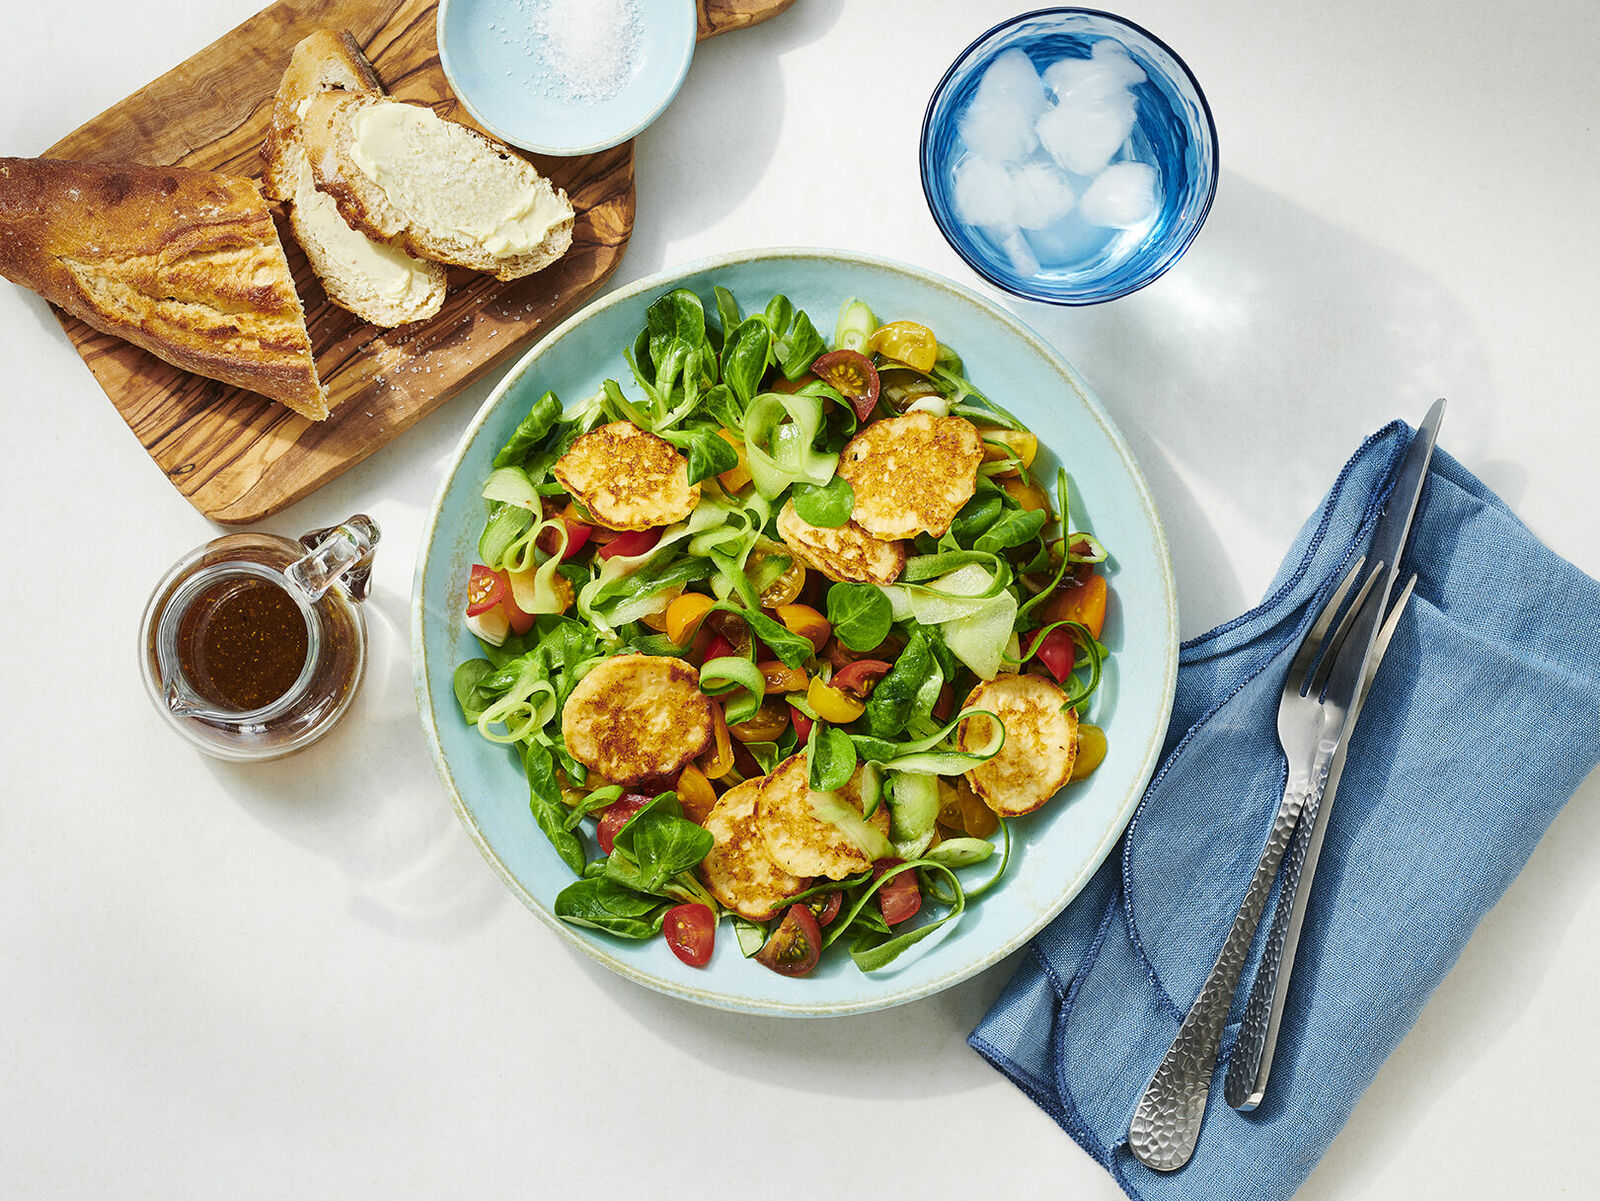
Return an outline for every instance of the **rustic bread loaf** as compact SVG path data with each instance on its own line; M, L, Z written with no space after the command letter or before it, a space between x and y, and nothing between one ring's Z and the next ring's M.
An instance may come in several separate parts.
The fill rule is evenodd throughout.
M571 244L575 213L565 194L538 173L530 163L504 145L461 124L439 118L430 108L369 93L343 94L325 91L303 106L302 137L317 189L330 195L349 224L374 238L399 240L412 254L489 273L505 282L532 274L558 259Z
M319 29L296 45L276 96L268 136L263 146L265 191L273 198L287 202L291 228L331 301L369 323L390 327L430 318L440 310L448 287L443 265L413 256L393 240L375 240L347 225L329 196L316 190L301 138L301 113L312 98L322 93L383 95L381 83L349 33Z
M252 181L220 174L169 167L99 164L59 160L0 158L0 272L99 330L124 339L181 368L266 395L316 421L328 416L327 394L318 377L300 301L268 207Z

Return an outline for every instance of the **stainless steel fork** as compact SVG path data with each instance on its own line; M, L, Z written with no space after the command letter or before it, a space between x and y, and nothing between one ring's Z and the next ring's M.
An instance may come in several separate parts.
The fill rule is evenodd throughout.
M1129 1144L1135 1155L1153 1169L1172 1172L1188 1161L1198 1138L1227 1015L1267 900L1304 806L1322 791L1338 740L1328 738L1321 719L1324 686L1359 612L1369 603L1383 603L1371 590L1386 568L1381 561L1368 568L1360 559L1337 587L1300 645L1287 674L1278 709L1278 736L1288 763L1289 779L1265 848L1220 954L1171 1046L1141 1098L1130 1125ZM1359 579L1361 586L1335 629L1346 595ZM1350 648L1364 656L1368 645Z

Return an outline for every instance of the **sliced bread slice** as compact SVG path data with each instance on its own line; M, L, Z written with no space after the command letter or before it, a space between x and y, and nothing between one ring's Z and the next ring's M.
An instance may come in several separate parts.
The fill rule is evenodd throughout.
M330 195L349 224L376 239L398 238L409 251L423 257L492 274L502 281L522 278L555 262L571 245L575 213L567 197L510 148L466 126L440 118L430 108L369 93L347 94L328 92L313 97L303 108L302 137L317 189Z
M292 201L298 186L301 166L305 160L300 131L300 106L324 91L383 94L383 87L377 75L349 33L331 29L317 30L296 44L275 98L268 134L262 148L264 162L263 189L269 198L280 201Z
M363 320L387 328L430 318L440 310L448 287L443 265L413 256L393 241L372 239L347 224L329 196L317 191L301 137L301 114L312 98L323 93L384 95L379 79L349 33L328 29L316 31L296 45L274 102L273 116L264 147L264 188L270 196L288 203L290 225L330 300Z

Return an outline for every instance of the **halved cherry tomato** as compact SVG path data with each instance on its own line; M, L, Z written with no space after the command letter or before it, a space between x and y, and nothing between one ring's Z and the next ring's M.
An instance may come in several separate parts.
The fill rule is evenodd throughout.
M1047 624L1065 620L1077 621L1086 626L1092 637L1098 640L1102 633L1106 614L1108 587L1105 577L1095 573L1089 575L1081 584L1075 581L1065 584L1041 606L1041 617Z
M734 765L732 745L722 704L713 700L711 705L714 725L712 746L700 756L701 770L706 777L713 780L720 779L727 775Z
M1078 728L1079 742L1070 779L1074 781L1081 780L1094 772L1104 759L1108 748L1107 739L1102 729L1088 723L1080 723Z
M509 590L500 605L506 613L510 630L514 634L520 635L526 633L534 626L536 619L535 615L522 610L516 603L514 590Z
M892 669L892 663L873 659L860 659L849 663L834 673L829 682L833 688L848 693L862 701L868 697L878 681Z
M949 720L954 708L954 693L952 687L947 683L942 687L931 710L931 715L938 721L943 722Z
M642 554L655 546L661 537L665 527L655 527L639 531L623 531L597 550L601 558L608 559L617 556L629 557Z
M744 721L730 726L729 731L733 738L744 743L774 741L789 724L788 705L775 698L770 698L763 701L756 713Z
M1009 459L1017 459L1023 468L1030 467L1037 453L1038 437L1030 431L985 427L978 430L983 443L983 462L996 462ZM1000 477L1017 475L1017 470L1014 464L998 473Z
M763 676L766 695L804 691L808 686L810 677L803 668L791 668L779 660L757 662L756 666Z
M664 631L672 642L681 647L688 645L714 604L713 598L702 593L684 592L668 604L665 615Z
M560 556L562 562L568 561L578 554L588 542L593 528L568 516L564 513L557 516L566 533L566 545ZM535 541L536 546L548 555L554 554L559 544L559 534L553 523L541 530Z
M820 927L826 928L837 916L842 906L842 891L835 890L810 898L803 903L812 911Z
M735 648L732 643L718 633L712 636L705 647L701 660L702 664L718 658L728 657L735 654Z
M614 847L614 840L617 834L638 811L653 798L638 794L627 794L601 811L597 831L598 843L603 854L610 855Z
M852 349L840 349L820 356L813 362L812 369L816 376L834 388L851 404L859 421L865 422L875 407L879 396L881 384L878 372L866 355Z
M1046 667L1058 683L1064 682L1073 669L1076 657L1077 645L1070 628L1062 626L1053 629L1041 639L1038 630L1030 634L1027 648L1033 652L1035 658Z
M663 918L662 933L673 953L684 963L693 967L701 967L709 963L714 947L716 918L705 904L689 903L675 906L667 910Z
M775 555L781 555L789 560L789 566L769 584L764 588L759 597L762 607L771 608L792 603L797 599L807 583L807 571L786 546L764 538L756 542L747 565L747 571L753 572L768 558Z
M1025 511L1043 511L1048 514L1050 509L1048 496L1038 484L1033 482L1025 483L1019 478L1001 478L1001 487Z
M798 604L788 604L775 607L774 611L779 621L788 629L807 638L817 653L821 653L832 631L831 625L822 614L810 606Z
M466 614L470 616L479 616L498 605L508 592L509 586L504 575L480 564L474 564L471 569L467 591Z
M931 371L937 359L938 343L933 331L922 325L909 321L895 321L881 327L870 336L867 345L869 352L881 354L924 373Z
M686 817L698 824L702 824L716 802L717 798L714 790L706 775L692 763L684 766L674 788ZM728 761L731 767L731 748Z
M794 904L789 906L782 921L754 958L769 969L787 976L804 976L814 968L819 959L821 947L821 933L816 917L806 904Z
M767 390L778 393L793 394L808 384L816 382L817 376L808 371L792 382L780 374L768 386Z
M862 716L865 706L863 702L824 681L821 677L813 677L807 691L807 702L819 718L837 725L847 724Z
M914 868L897 872L878 888L877 897L885 922L892 927L910 918L919 912L922 899ZM880 859L873 864L874 878L880 878L904 862L899 859Z
M797 746L804 747L808 742L810 733L814 723L813 719L807 716L791 704L789 707L790 717L797 736Z

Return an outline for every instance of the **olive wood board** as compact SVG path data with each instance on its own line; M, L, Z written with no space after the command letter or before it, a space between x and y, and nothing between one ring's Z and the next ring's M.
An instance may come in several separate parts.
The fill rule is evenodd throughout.
M308 494L378 449L480 376L518 353L592 295L619 265L636 217L633 142L577 158L525 156L570 197L577 213L572 248L543 272L507 283L452 267L449 294L435 318L390 330L369 325L329 302L279 210L279 231L303 302L316 360L335 410L322 422L311 421L256 393L191 374L57 310L63 328L110 399L161 470L200 513L221 524L246 524L266 518ZM294 44L319 27L346 29L366 52L384 86L398 99L426 102L444 117L474 124L448 88L436 43L437 0L280 0L49 148L45 157L182 166L260 178L261 154L273 100ZM699 40L776 17L795 0L697 0Z

